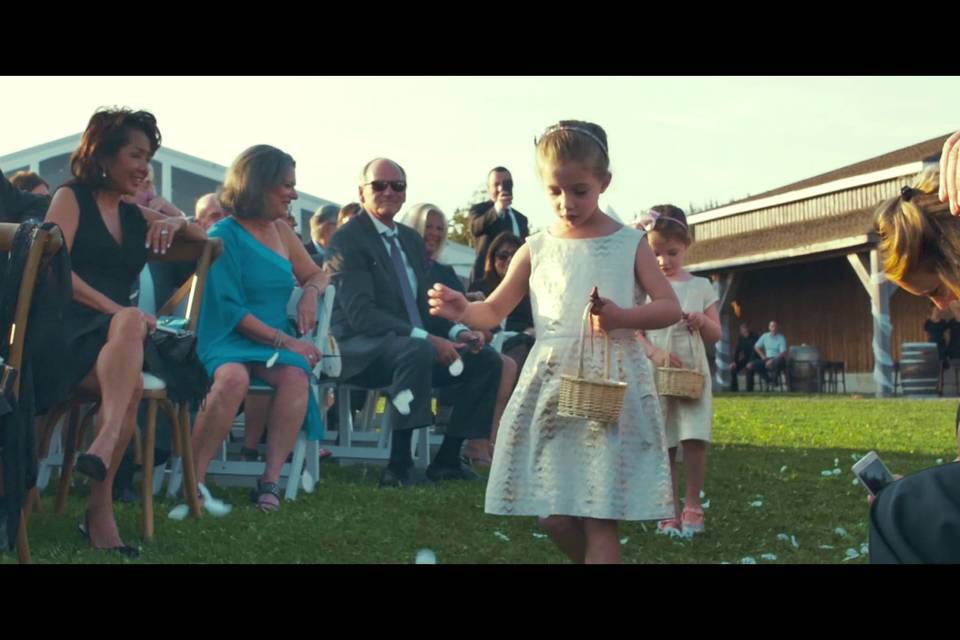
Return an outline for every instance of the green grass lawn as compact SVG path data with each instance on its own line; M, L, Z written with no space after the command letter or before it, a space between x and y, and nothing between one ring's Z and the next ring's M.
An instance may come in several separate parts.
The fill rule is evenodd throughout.
M737 563L750 556L760 563L864 563L866 557L844 560L848 549L859 551L867 539L867 505L863 488L854 484L850 470L855 458L874 448L894 472L906 474L956 457L952 430L957 400L920 400L772 395L724 395L715 400L714 444L709 454L706 487L706 534L689 541L656 536L654 523L621 524L625 563ZM261 514L247 500L248 489L213 489L216 495L236 505L227 518L174 521L165 516L174 503L156 501L156 538L142 548L141 563L411 563L420 548L432 549L440 563L561 563L567 561L538 528L533 517L494 517L483 513L483 483L458 483L404 490L379 490L377 467L324 465L315 492L285 503L277 514ZM85 505L82 486L74 489L65 515L52 514L52 482L40 511L30 521L31 547L35 563L124 563L125 559L89 549L75 530ZM139 505L120 505L117 509L121 532L128 544L138 544ZM0 563L16 562L15 554L0 555ZM841 475L822 476L822 471L841 469Z

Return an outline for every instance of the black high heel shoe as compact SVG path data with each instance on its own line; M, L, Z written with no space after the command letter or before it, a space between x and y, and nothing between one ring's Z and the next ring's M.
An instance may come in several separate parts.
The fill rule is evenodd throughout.
M104 481L107 474L107 469L102 460L93 454L83 453L78 456L75 467L77 471L97 481Z
M139 558L140 553L138 548L125 545L109 548L102 548L94 547L94 549L106 551L114 552L131 559L135 559ZM84 522L78 524L78 530L82 537L92 544L92 541L89 534L89 511L85 512Z

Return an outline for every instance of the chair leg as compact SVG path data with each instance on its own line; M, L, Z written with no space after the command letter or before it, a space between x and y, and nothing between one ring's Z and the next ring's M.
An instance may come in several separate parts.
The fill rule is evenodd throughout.
M293 451L292 459L289 465L289 473L285 493L285 499L290 501L295 500L299 487L304 464L307 445L306 434L302 429L298 435L295 447Z
M19 564L31 564L31 556L28 537L27 518L26 519L28 509L21 509L21 514L17 537L17 551Z
M142 507L142 537L145 542L149 542L153 539L154 533L153 490L153 466L156 430L157 399L151 398L148 402L146 431L143 438L142 459L143 478L141 491Z
M62 514L64 510L69 493L69 488L75 464L79 426L79 407L75 405L70 408L68 420L68 426L58 489L54 510L56 514Z
M190 438L190 417L188 408L186 404L180 404L179 418L174 427L180 431L180 440L182 448L182 457L185 481L184 493L191 512L195 517L201 517L201 509L197 492L197 477Z

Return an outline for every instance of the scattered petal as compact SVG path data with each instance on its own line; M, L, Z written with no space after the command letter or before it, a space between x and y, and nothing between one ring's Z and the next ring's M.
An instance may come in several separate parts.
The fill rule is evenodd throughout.
M855 453L852 453L851 455L851 459L854 461L858 461L860 458L859 454Z
M868 555L869 551L869 547L866 543L862 543L864 544L861 544L860 551L861 555Z
M852 481L852 485L857 485L859 482L860 481L856 478L855 477Z
M938 458L935 463L939 465L944 463L942 458Z
M858 558L860 555L857 550L852 548L848 548L845 553L844 561Z
M189 512L189 507L185 504L180 504L173 508L168 514L168 518L176 520L181 520L185 519Z
M827 550L831 550L835 548L831 545L820 545L819 548L822 549Z
M699 497L702 501L703 498L705 498L705 493L702 489L699 493Z
M790 538L787 534L783 533L779 533L777 536L777 540L782 541L788 541L791 539Z
M788 468L788 466L787 465L783 465L780 469L780 473L784 473Z
M627 544L629 541L629 537L625 537L620 539L620 544L623 545Z
M825 477L829 477L833 475L831 470L824 470L822 471L821 472L821 476Z
M842 470L839 468L834 468L831 473L835 476L838 476L842 474Z
M721 561L720 565L730 565L731 563L727 561Z
M764 501L758 500L750 503L750 506L756 508L762 507Z
M701 507L706 510L707 509L710 507L710 501L709 499L702 501Z
M506 535L499 531L495 531L494 534L497 538L501 539L501 540L509 542L510 538Z
M547 538L547 534L533 533L533 537L537 539L543 539Z
M772 561L776 561L778 557L774 554L770 553L765 553L760 556L762 560Z
M799 548L799 544L797 541L796 537L793 535L791 535L790 538L791 545L795 548Z
M842 527L836 527L834 530L835 535L839 536L840 537L846 537L848 534L846 530Z
M301 485L303 489L306 493L313 493L315 486L315 481L312 476L308 470L304 469L301 476Z
M740 564L750 565L754 565L758 563L757 562L753 557L747 557L741 559Z
M834 465L836 468L839 464L839 458L835 458L834 461Z
M640 525L643 531L646 532L647 532L647 530L643 522L641 522Z
M418 551L415 558L415 564L437 564L436 559L436 555L432 550L424 548L419 550Z

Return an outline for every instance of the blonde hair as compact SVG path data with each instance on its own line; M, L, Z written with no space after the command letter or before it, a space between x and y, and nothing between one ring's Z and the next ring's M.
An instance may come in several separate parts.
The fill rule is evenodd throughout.
M559 164L569 162L577 162L589 167L597 179L602 180L609 174L609 150L606 133L601 126L589 122L576 120L564 120L548 128L536 144L538 170L547 164Z
M875 214L875 227L880 236L879 248L883 257L883 269L888 278L898 283L908 276L920 270L936 273L940 278L956 295L960 296L960 220L949 213L947 204L940 202L938 195L939 171L933 167L920 172L910 187L904 187L898 196L887 200L878 207Z
M401 217L400 222L416 230L422 238L425 234L427 219L430 213L435 213L440 215L443 220L444 229L442 237L436 252L436 258L441 255L448 237L448 224L447 217L440 208L435 205L428 203L419 203L407 209Z

